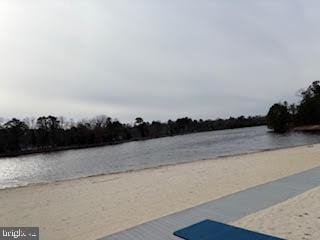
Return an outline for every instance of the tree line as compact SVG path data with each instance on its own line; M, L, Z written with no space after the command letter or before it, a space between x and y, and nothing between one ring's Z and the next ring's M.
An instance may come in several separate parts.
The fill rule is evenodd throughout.
M48 116L43 116L36 119L32 118L28 118L21 120L14 118L4 123L0 124L0 155L5 156L17 155L27 153L50 151L72 148L96 146L110 144L115 144L130 141L154 138L199 132L238 128L265 125L265 117L260 116L248 117L241 116L237 118L230 117L229 119L205 120L194 120L188 117L180 118L174 121L170 120L166 122L155 121L149 122L144 121L141 117L136 118L134 124L125 124L115 119L102 115L88 120L81 120L77 122L67 121L62 117Z
M271 106L267 115L267 123L268 127L276 132L283 133L293 128L298 126L311 125L320 125L320 81L314 81L310 86L305 89L301 90L299 94L300 99L298 104L288 104L288 101L277 103Z

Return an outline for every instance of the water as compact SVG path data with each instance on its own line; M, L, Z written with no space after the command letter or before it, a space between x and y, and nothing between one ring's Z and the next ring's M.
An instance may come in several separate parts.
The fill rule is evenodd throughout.
M25 185L32 183L45 182L77 178L87 176L119 172L134 170L170 164L174 164L237 154L253 152L264 150L308 144L320 143L320 135L299 133L289 133L284 135L280 135L268 132L267 127L258 127L208 132L134 142L117 145L87 149L73 150L41 154L37 154L17 157L0 159L0 189Z

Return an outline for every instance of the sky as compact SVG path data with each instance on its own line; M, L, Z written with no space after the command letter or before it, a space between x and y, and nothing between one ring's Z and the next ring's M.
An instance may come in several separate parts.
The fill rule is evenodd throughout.
M272 103L285 100L290 102L297 101L297 91L308 86L314 80L320 79L319 61L320 57L320 2L315 0L197 0L54 0L0 0L0 118L38 116L51 114L76 119L87 118L103 114L127 122L132 122L138 115L146 120L159 120L164 121L186 116L205 119L225 118L231 116L266 114Z

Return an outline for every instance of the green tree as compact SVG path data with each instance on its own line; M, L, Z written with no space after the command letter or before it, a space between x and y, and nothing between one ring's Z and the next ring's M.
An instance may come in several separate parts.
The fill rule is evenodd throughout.
M45 116L37 118L38 136L38 145L43 146L41 147L48 146L52 147L57 145L58 138L57 137L60 126L59 120L55 117L50 115L51 116L43 117Z
M270 108L270 109L267 116L267 124L269 128L274 130L275 132L282 133L288 130L289 123L290 119L290 115L288 110L287 105L279 103L275 104Z
M21 149L21 145L25 144L24 143L22 140L22 138L26 133L27 129L28 131L28 126L23 122L15 118L14 118L8 122L4 125L4 127L7 131L8 135L7 139L9 152L10 151L20 151Z
M306 90L301 92L301 95L302 99L299 106L298 107L298 119L300 123L305 124L319 124L320 122L320 81L314 81Z
M138 116L135 120L135 125L138 126L144 123L144 122L143 118L139 117Z

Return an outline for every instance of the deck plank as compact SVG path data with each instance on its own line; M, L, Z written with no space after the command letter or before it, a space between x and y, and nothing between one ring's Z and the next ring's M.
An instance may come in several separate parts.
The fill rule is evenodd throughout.
M274 181L253 187L224 197L163 217L137 226L99 239L100 240L182 240L172 234L175 231L206 219L209 219L226 223L231 222L261 210L282 202L320 185L320 166L312 169L285 177Z

